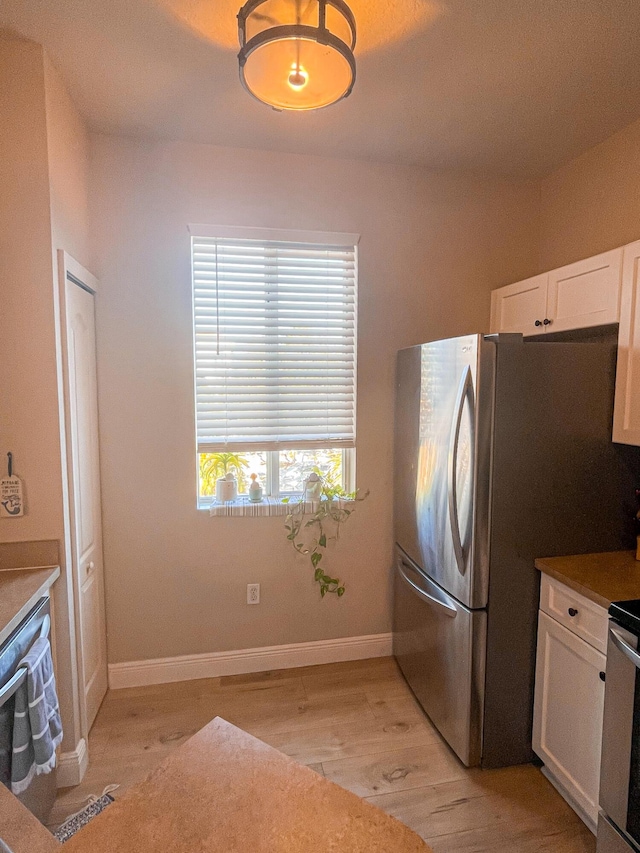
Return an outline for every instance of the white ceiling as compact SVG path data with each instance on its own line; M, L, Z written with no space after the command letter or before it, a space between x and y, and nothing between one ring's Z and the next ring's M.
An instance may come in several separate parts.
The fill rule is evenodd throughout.
M251 99L238 82L236 15L241 0L0 0L0 26L43 44L67 83L75 102L93 129L121 134L183 139L235 147L272 149L520 175L543 175L640 116L640 0L367 0L349 0L358 22L358 77L352 96L326 110L308 113L277 113Z

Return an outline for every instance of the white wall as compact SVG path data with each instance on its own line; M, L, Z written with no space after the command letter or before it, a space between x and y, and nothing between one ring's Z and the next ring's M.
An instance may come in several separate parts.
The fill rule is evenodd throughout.
M6 452L14 453L15 472L24 479L27 510L22 518L0 518L0 541L21 541L33 539L59 539L62 522L60 463L53 301L50 216L43 54L41 47L24 40L0 38L0 251L2 259L0 266L0 470L5 474Z
M88 187L89 179L89 136L85 125L70 97L60 76L45 54L44 59L46 121L52 237L54 252L59 248L63 248L82 265L90 269L93 265L92 244L89 231Z
M102 284L97 306L104 530L110 661L115 662L383 632L390 627L390 602L393 375L396 349L428 339L488 328L489 289L535 272L537 246L536 187L364 162L94 136L92 148L91 222L96 244L96 272ZM189 242L186 225L191 222L360 232L359 263L358 485L372 494L348 523L342 541L327 559L348 585L344 598L321 601L307 564L285 542L282 518L248 519L213 518L196 510ZM262 604L246 606L246 582L261 582Z
M89 153L87 132L59 77L39 46L27 41L0 35L0 251L2 255L0 278L0 466L10 449L14 454L16 471L25 481L26 513L21 519L0 519L0 543L57 540L62 573L54 588L56 628L57 677L65 737L63 750L73 750L81 736L78 697L73 598L65 499L65 462L61 434L61 399L57 331L57 248L64 248L85 264L90 262L87 197Z
M628 243L640 238L640 121L637 121L543 179L541 183L541 232L540 263L543 270L551 269Z

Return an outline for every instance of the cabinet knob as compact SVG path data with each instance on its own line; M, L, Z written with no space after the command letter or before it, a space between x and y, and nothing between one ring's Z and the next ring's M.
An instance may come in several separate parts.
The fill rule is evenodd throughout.
M543 325L542 321L540 320L536 320L534 325L537 327L539 327Z
M92 561L91 561L87 564L86 569L87 574L92 570L94 569L95 565L96 564Z
M542 325L547 326L552 324L552 320L547 318L545 318Z
M578 614L578 610L572 607L568 608L568 614L570 617L574 617Z
M604 671L600 671L599 673L599 677L601 681L605 682L606 680L606 674Z

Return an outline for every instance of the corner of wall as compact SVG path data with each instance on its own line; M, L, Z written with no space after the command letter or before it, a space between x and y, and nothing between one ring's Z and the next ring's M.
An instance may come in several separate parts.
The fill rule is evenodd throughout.
M637 120L541 179L541 266L544 270L557 268L564 265L632 242L640 237L640 120Z

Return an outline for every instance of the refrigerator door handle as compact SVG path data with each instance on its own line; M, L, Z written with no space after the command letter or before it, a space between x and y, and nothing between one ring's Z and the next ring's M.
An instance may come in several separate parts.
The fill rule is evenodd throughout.
M397 565L398 571L402 579L417 596L429 604L443 610L445 615L454 619L457 615L457 609L453 600L435 585L426 578L420 574L410 565L398 556ZM408 576L406 569L415 576L415 580Z
M472 372L470 365L466 365L461 376L455 404L450 439L448 459L448 499L449 515L454 553L460 574L465 574L465 558L460 530L458 511L457 483L458 447L465 401L468 399L473 412L474 402Z

